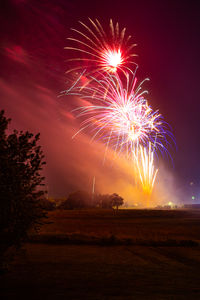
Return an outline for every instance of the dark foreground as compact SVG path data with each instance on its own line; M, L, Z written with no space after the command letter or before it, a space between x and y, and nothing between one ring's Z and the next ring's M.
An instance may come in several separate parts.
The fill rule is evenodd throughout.
M54 212L50 214L50 220L57 221L42 228L39 242L31 241L24 246L10 266L10 272L1 277L1 299L108 299L200 299L200 212L182 211L169 212L165 211L139 211L119 212L119 216L113 216L111 212L105 212L83 211L81 212ZM86 241L83 232L97 239L102 239L101 232L104 236L112 234L112 243L106 245ZM62 240L60 244L53 243L48 240L45 235L63 236L63 232L69 233L72 239ZM144 246L141 242L142 232L148 243ZM133 239L134 245L124 242L124 238L129 238L129 242ZM166 241L162 247L160 241ZM44 242L42 244L42 236L45 236ZM85 243L80 243L82 237ZM102 230L98 227L102 225Z

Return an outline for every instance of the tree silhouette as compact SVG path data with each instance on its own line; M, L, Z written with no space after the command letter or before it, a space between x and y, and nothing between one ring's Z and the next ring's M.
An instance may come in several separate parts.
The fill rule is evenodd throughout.
M123 205L123 200L124 199L117 194L115 193L110 195L108 194L102 194L96 195L96 201L98 206L103 208L110 209L114 207L118 210L118 207L122 205Z
M90 194L84 191L80 191L80 190L69 194L68 198L58 207L61 209L80 209L85 208L92 207L92 203L91 196Z
M123 205L124 201L124 199L117 194L115 193L111 195L110 198L112 203L112 207L116 207L117 211L118 209L118 207L122 205Z
M109 194L100 194L96 196L97 202L99 206L99 207L107 209L111 209L112 207L112 201Z
M42 166L46 163L43 162L44 156L40 146L37 145L39 140L39 134L34 136L32 133L14 130L11 134L7 135L7 130L10 119L6 118L3 111L0 111L0 237L1 241L0 252L0 259L9 247L15 245L17 246L27 235L28 230L32 227L36 228L41 224L41 220L45 215L40 201L44 198L45 193L42 189L44 177L41 176Z

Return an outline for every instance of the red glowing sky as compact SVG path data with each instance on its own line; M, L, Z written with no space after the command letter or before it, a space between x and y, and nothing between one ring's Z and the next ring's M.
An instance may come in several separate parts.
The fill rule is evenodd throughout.
M174 168L168 159L165 163L169 171L177 175L177 180L185 185L192 181L199 183L199 150L200 146L199 131L199 118L200 102L198 98L199 64L199 9L198 5L188 1L170 1L166 2L158 1L124 1L122 6L121 1L115 1L115 5L107 1L74 1L62 0L54 1L8 0L1 3L0 29L1 33L0 62L0 98L1 108L5 109L7 116L12 118L12 127L41 133L41 139L47 162L45 172L50 192L55 195L61 195L78 187L89 186L94 174L99 178L99 184L101 188L107 184L108 190L112 193L112 188L119 181L122 187L131 185L130 172L120 162L114 163L108 156L108 162L104 167L102 163L103 147L100 143L90 144L90 137L84 134L72 141L71 137L78 127L78 121L74 119L71 111L77 104L73 98L57 98L60 92L65 89L65 72L67 68L66 38L69 34L70 27L76 27L78 20L85 21L87 16L93 18L98 17L104 26L108 25L109 18L119 22L133 37L138 45L135 51L139 56L137 61L140 66L138 76L140 80L148 76L151 80L148 86L150 93L150 100L154 110L159 108L166 121L172 125L177 144L178 151L172 150Z

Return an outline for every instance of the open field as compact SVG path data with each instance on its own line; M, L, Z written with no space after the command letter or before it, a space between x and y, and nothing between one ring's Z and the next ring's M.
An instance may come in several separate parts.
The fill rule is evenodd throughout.
M1 299L98 299L200 299L200 211L189 211L121 210L115 217L112 211L96 210L83 210L81 211L56 211L49 213L48 221L53 222L42 227L37 238L33 236L16 257L10 267L10 272L4 275L1 281L3 285Z
M39 233L42 237L45 236L73 235L81 238L84 236L99 238L113 236L120 239L125 238L136 240L152 240L156 241L171 240L187 240L200 241L200 211L178 210L119 210L118 214L115 216L112 210L92 209L90 210L58 210L49 213L49 220L50 224L47 224L42 227Z

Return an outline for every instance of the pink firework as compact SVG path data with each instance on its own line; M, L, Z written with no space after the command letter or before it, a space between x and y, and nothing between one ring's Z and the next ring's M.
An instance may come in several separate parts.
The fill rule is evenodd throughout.
M74 110L75 115L83 119L80 129L75 135L83 131L90 131L92 134L92 139L96 138L100 139L105 143L113 147L117 152L126 151L127 156L132 156L133 151L137 150L139 145L146 146L149 142L153 143L155 147L159 147L166 132L163 126L162 117L158 112L152 110L144 96L148 92L142 89L142 84L144 81L137 86L137 80L134 76L126 75L126 84L122 82L117 74L112 74L108 73L104 75L101 74L101 79L97 79L94 77L89 78L85 84L82 84L81 76L70 89L63 93L67 95L74 95L79 96L82 100L87 101L84 105Z

